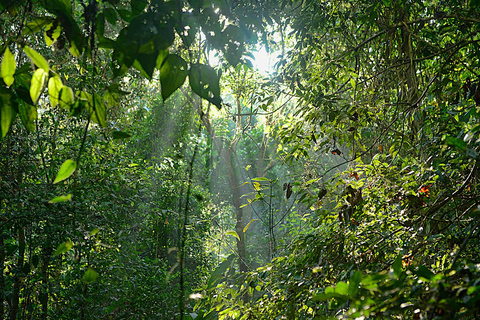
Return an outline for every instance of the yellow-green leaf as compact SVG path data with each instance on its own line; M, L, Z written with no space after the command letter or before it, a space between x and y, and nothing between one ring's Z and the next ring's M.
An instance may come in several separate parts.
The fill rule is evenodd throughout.
M24 46L24 51L28 57L32 60L37 67L40 68L44 69L44 70L47 74L49 70L49 66L48 63L44 57L36 51L28 46Z
M69 87L67 86L63 86L60 91L59 99L58 102L59 102L59 106L64 109L70 110L72 105L74 104L75 97L74 96L73 90Z
M233 230L229 231L228 232L227 230L226 235L230 235L235 237L239 240L237 241L240 241L240 238L237 232Z
M71 200L72 196L73 195L70 194L66 195L58 196L48 201L48 203L57 203L69 201Z
M42 92L43 92L47 74L43 68L38 68L34 73L32 77L30 88L30 96L34 104L37 104L40 96Z
M95 228L91 231L90 231L89 235L90 237L96 235L99 231L100 233L100 229L99 228Z
M83 281L87 283L91 283L97 281L98 276L99 276L98 272L97 272L92 268L88 268L88 269L85 273L83 277Z
M256 221L257 220L259 219L253 219L244 227L243 232L244 233L247 231L252 222Z
M73 246L73 243L69 240L67 240L67 241L59 245L56 250L54 254L54 256L57 256L61 254L65 253L70 250Z
M55 30L54 28L53 30L54 25L55 24L51 23L46 28L44 33L45 39L47 46L50 46L57 40L61 33L61 27L58 23L55 27Z
M7 47L4 53L4 54L1 65L1 75L7 87L9 87L13 84L14 80L14 76L16 68L15 58L11 52L8 47Z
M63 84L60 77L57 74L49 79L48 86L49 95L50 101L51 106L54 107L58 105L60 92L64 85Z
M68 159L62 164L58 173L53 183L55 184L62 181L66 179L72 175L76 169L76 163L74 160Z

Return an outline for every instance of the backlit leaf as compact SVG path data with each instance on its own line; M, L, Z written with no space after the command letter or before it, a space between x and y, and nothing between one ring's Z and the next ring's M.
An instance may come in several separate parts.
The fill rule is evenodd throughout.
M69 87L67 86L63 86L60 91L59 96L58 102L60 107L67 110L70 110L73 105L75 101L73 90Z
M61 166L53 183L55 184L62 181L66 179L72 175L76 169L76 163L74 160L68 159Z
M56 75L52 77L51 76L48 82L48 88L50 103L52 107L54 107L58 105L59 95L61 90L63 86L61 79L58 75Z
M14 76L16 68L15 58L11 52L8 47L5 50L2 61L1 66L1 75L7 87L9 87L13 84L14 80Z
M34 63L38 68L42 68L47 74L49 70L49 66L48 63L45 58L36 51L33 49L27 46L26 45L23 49L25 53Z
M30 96L34 104L37 104L40 96L43 91L47 74L43 68L38 68L35 72L32 77L30 88Z

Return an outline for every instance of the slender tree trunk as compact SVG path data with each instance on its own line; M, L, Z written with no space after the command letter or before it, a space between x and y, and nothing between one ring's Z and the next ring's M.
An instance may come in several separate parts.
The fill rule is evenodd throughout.
M1 270L0 279L0 318L4 320L4 294L6 290L5 290L4 269L5 257L4 242L3 235L0 234L0 272Z
M23 272L24 261L25 247L25 238L24 229L21 227L19 227L18 232L18 236L19 250L17 262L17 270L14 279L13 295L12 302L12 306L10 310L10 320L16 320L19 309L19 301L21 285L21 276Z

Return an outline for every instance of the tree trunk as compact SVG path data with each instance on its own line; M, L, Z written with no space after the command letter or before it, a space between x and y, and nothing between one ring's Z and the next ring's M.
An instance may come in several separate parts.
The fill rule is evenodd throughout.
M23 270L24 263L25 245L25 238L24 229L21 227L19 227L18 234L19 251L18 255L17 264L17 270L14 277L14 284L13 291L12 306L10 310L10 320L17 320L17 315L19 308L19 299L21 286L21 282Z

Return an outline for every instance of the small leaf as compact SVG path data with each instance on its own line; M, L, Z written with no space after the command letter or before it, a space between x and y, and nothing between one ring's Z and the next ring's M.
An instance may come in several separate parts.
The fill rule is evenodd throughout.
M54 184L55 184L62 181L66 179L72 175L76 169L76 163L74 160L68 159L62 164L58 173L53 183Z
M15 58L11 52L8 47L5 50L2 61L1 66L1 75L7 87L9 87L13 84L14 80L14 76L16 68Z
M265 177L255 177L257 178L252 178L253 181L269 181L271 180Z
M89 283L96 282L99 275L93 268L88 268L88 269L85 273L83 277L83 281L87 283Z
M71 200L72 196L73 195L70 194L66 195L58 196L48 201L48 203L52 203L51 204L55 203L59 203L69 201Z
M100 233L100 229L98 228L94 228L91 232L90 230L89 237L96 235L99 231Z
M73 247L73 243L69 240L67 240L67 241L59 245L56 250L54 254L54 256L58 256L59 255L67 252Z
M47 74L49 70L49 66L48 63L45 58L36 51L33 49L27 46L26 45L23 49L26 54L34 63L38 68L42 68Z
M244 227L243 232L244 233L247 231L252 222L259 220L257 219L253 219Z
M187 75L187 64L184 59L177 55L173 54L167 56L163 62L160 69L160 78L162 94L162 97L164 101L184 83Z
M227 230L226 235L230 235L235 237L239 240L237 241L240 241L240 238L237 232L233 230L229 231L228 232Z
M119 131L113 131L112 133L113 139L121 139L130 138L131 136L131 135L125 132Z
M46 73L44 69L40 68L34 72L34 73L32 77L30 88L30 96L34 104L37 104L40 96L43 91L47 74Z

